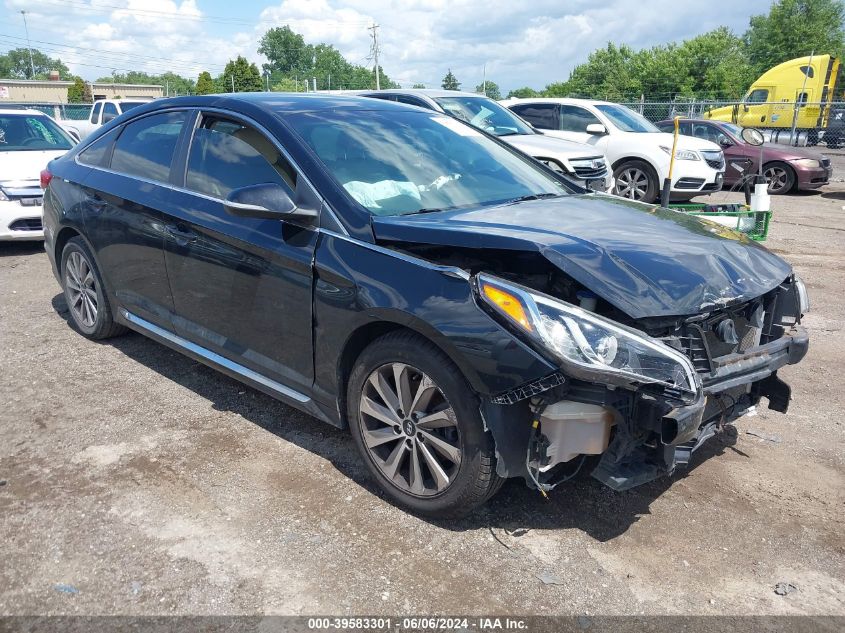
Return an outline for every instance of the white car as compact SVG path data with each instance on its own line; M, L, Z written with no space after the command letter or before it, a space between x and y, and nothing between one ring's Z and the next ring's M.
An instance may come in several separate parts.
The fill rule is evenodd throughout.
M480 94L446 90L418 89L408 90L393 89L387 90L355 93L363 96L398 102L444 113L459 119L500 138L507 143L558 171L565 173L584 188L610 193L613 187L613 179L602 151L583 143L555 138L539 132L492 99Z
M43 192L40 185L40 175L50 161L72 148L74 141L52 118L36 110L22 109L0 109L0 240L43 240L42 215Z
M614 194L646 202L655 202L659 197L664 180L668 176L673 135L661 131L641 115L626 107L608 102L565 98L510 99L502 103L546 134L568 140L590 144L606 155L611 164L615 181ZM715 192L722 188L725 165L723 152L717 144L701 139L679 136L670 192L671 200L687 200L697 195Z

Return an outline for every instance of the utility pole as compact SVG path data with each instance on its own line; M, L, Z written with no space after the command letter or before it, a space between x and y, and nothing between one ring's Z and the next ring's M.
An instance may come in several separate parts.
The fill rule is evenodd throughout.
M234 74L230 75L231 79L232 89L233 94L235 91Z
M34 64L31 46L26 18L26 10L21 10L25 27L26 34L30 61L31 67L31 79L35 80L35 73Z
M372 31L373 44L372 49L374 60L374 68L376 83L376 90L380 90L379 52L378 36L377 32L379 25L375 23L367 29Z
M809 56L808 67L808 71L804 73L804 78L801 91L796 97L794 105L793 119L790 136L790 145L794 146L798 146L796 135L797 121L799 114L799 109L802 103L798 100L802 97L805 99L804 104L808 101L805 90L808 76L812 69L812 64L814 53L814 49Z
M483 74L482 91L485 97L487 96L486 89L486 62L483 66Z

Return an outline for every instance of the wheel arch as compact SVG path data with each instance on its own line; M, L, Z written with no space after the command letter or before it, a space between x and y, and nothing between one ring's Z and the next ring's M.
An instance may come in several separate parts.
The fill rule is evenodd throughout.
M381 319L361 325L350 333L338 357L336 370L337 374L337 403L343 427L347 427L346 413L348 381L357 360L366 348L377 339L389 333L398 332L407 332L420 337L433 345L451 361L476 394L478 393L471 377L468 373L466 363L462 362L456 349L451 349L429 333L425 331L426 327L420 327L414 323L402 322L383 317Z

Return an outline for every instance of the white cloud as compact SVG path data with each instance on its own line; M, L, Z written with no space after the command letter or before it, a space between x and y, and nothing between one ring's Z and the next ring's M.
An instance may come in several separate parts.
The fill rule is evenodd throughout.
M23 36L15 13L24 8L29 13L32 39L55 43L50 46L32 42L51 56L61 56L75 72L90 78L129 68L159 73L167 69L194 77L202 69L218 74L228 59L240 54L261 64L257 51L259 39L268 28L287 24L310 42L332 43L353 63L367 64L371 41L368 25L380 23L381 61L388 75L404 84L421 82L437 87L449 67L468 90L482 80L482 68L505 89L525 85L538 87L567 78L573 66L585 60L589 52L611 41L641 47L690 37L724 24L741 33L747 26L749 14L767 11L770 0L750 0L742 4L731 0L711 0L704 9L700 3L659 0L635 4L628 0L534 0L530 3L494 0L286 0L248 9L238 2L225 9L230 21L212 13L206 0L34 0L5 0L7 35ZM23 44L0 39L8 47ZM102 55L86 49L105 51ZM248 23L257 14L256 24Z

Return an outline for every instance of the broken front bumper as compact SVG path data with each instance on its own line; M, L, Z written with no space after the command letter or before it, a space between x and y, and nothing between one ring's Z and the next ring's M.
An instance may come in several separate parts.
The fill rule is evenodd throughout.
M794 326L780 338L747 351L712 359L714 369L708 374L702 375L702 389L698 398L694 403L672 409L661 417L659 425L660 442L637 446L626 454L622 454L611 445L592 475L613 489L622 490L642 484L688 463L691 455L726 424L733 422L763 397L768 399L770 409L783 413L787 411L791 395L790 387L777 377L777 370L786 365L798 363L807 353L810 341L807 332L803 327ZM656 431L656 424L650 426Z

